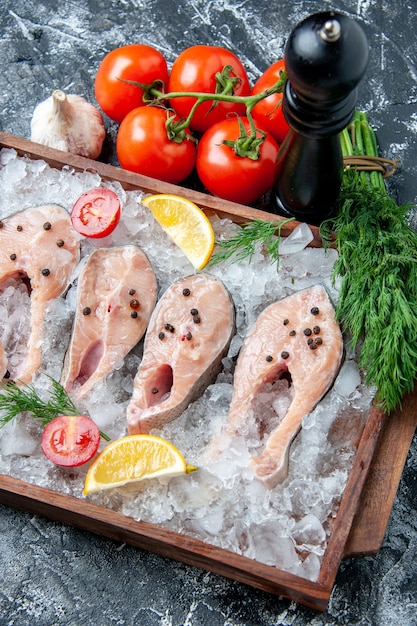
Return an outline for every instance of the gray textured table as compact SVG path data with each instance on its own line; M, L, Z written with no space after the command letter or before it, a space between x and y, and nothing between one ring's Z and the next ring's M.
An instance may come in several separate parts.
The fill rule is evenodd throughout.
M126 43L141 42L156 46L171 63L179 51L198 42L228 46L244 60L252 79L283 53L286 37L297 21L318 10L339 9L362 21L371 45L371 61L359 93L359 106L368 112L377 133L383 155L401 159L401 167L389 189L399 202L417 201L417 45L415 37L417 18L414 3L389 3L385 0L357 0L328 2L290 1L279 2L223 0L76 0L57 3L51 0L3 0L0 6L0 129L29 139L29 124L35 105L57 88L81 95L94 102L93 79L100 60L109 50ZM383 545L377 557L343 561L327 612L322 614L217 576L0 505L0 626L160 625L214 626L331 625L390 626L396 622L406 626L417 625L417 582L415 560L417 537L416 440L413 441ZM115 126L107 121L108 138L107 159L114 163Z

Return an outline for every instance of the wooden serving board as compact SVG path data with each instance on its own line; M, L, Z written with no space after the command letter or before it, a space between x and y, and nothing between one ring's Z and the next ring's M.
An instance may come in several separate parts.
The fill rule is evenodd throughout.
M417 389L405 398L402 408L388 416L375 406L371 409L359 443L355 458L327 546L317 582L312 582L200 541L145 522L138 522L112 510L4 475L0 475L0 503L27 511L160 554L216 573L277 595L283 596L319 610L325 611L341 561L344 557L375 555L381 546L405 461L417 423ZM42 146L0 131L0 148L14 148L18 154L35 159L43 159L50 165L59 169L66 165L78 171L96 171L103 179L119 181L125 189L139 189L146 193L175 193L187 197L205 210L241 223L257 218L270 221L280 219L270 213L219 199L206 194L169 184L123 170L113 166ZM311 226L315 238L309 245L320 248L321 242L317 227ZM293 222L285 225L282 231L283 237L289 234L299 223Z

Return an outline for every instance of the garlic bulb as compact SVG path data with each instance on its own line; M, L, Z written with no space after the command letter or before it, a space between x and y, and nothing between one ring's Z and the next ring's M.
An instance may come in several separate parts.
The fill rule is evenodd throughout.
M106 133L101 113L91 104L82 97L77 95L67 95L61 90L54 90L51 96L36 106L31 122L31 140L38 143L78 155L97 159L101 152Z

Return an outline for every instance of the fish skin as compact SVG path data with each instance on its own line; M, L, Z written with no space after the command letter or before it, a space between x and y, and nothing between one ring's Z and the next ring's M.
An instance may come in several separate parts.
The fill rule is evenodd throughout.
M287 297L268 306L260 315L245 339L237 361L234 376L234 389L227 420L220 434L208 446L208 458L221 449L230 438L238 433L250 418L251 405L264 384L271 383L287 372L291 374L291 383L293 387L293 398L284 418L271 433L261 454L251 458L250 465L256 476L270 488L274 488L288 476L288 459L290 447L301 427L303 418L311 412L331 386L339 370L343 355L343 340L339 325L336 321L334 309L323 286L315 285ZM304 329L317 327L321 328L319 334L312 333L311 338L320 337L323 343L313 350L306 344L309 337L304 334ZM314 316L310 311L317 306L320 314ZM288 333L295 330L296 334L292 336Z
M159 429L179 416L191 402L198 398L215 378L222 367L222 359L226 354L235 330L235 312L234 305L226 288L220 280L207 273L197 273L180 279L170 286L161 297L152 315L145 338L143 358L134 380L134 390L127 409L127 419L129 434L149 433L152 429ZM191 309L197 309L200 322L195 322ZM173 333L166 329L165 324L171 324L174 328ZM190 296L183 295L183 289L190 289ZM163 339L158 337L161 332L165 333ZM186 337L190 331L191 339ZM151 393L157 388L158 393Z
M111 372L125 357L143 337L151 315L156 303L158 288L155 274L146 254L136 245L126 245L117 247L96 249L89 256L79 276L76 311L70 343L65 357L61 383L67 392L75 398L83 398L89 393L95 384ZM132 300L137 300L139 304L138 308L131 307ZM92 311L87 316L82 311L87 307ZM137 313L137 317L132 317L132 313ZM136 293L129 293L132 289Z
M7 356L4 350L4 348L2 343L0 340L0 381L4 378L7 372L8 362Z
M80 255L79 237L72 226L69 213L60 205L45 205L37 207L28 208L4 219L0 231L0 283L11 277L21 277L30 280L30 333L26 357L16 370L11 372L11 377L18 382L30 383L39 369L42 361L43 318L49 301L62 295L66 290L72 273L79 261ZM48 231L42 226L48 222L52 225ZM42 275L42 270L50 270L50 275ZM65 241L63 246L56 245L59 240ZM11 255L16 255L15 261L11 259Z

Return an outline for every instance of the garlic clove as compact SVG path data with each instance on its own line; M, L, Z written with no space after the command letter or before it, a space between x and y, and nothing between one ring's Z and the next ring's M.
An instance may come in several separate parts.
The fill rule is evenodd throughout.
M63 91L58 89L53 92L51 96L36 106L31 121L31 140L38 143L74 154L90 158L97 159L101 152L106 133L103 118L100 111L82 97L77 95L68 95Z

